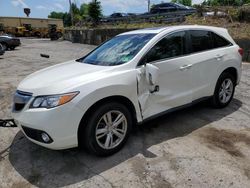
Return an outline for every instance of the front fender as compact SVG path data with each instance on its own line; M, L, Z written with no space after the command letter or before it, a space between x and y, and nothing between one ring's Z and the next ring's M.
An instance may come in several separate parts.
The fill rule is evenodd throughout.
M138 122L142 121L141 114L138 101L137 90L136 72L135 71L131 71L125 73L121 75L119 75L119 79L116 75L115 77L111 76L111 77L90 83L89 84L84 86L80 89L79 90L84 92L80 92L80 96L77 97L78 100L75 101L77 106L83 111L83 116L89 108L97 102L105 98L115 96L121 96L126 98L131 101L131 102L134 106L136 113L137 120Z

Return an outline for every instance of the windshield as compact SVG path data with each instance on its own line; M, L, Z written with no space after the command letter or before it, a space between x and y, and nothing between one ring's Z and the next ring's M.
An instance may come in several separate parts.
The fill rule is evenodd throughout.
M120 65L125 63L131 60L145 45L155 34L129 34L127 35L123 35L117 36L103 44L85 57L78 60L79 61L83 63L96 65L109 66Z

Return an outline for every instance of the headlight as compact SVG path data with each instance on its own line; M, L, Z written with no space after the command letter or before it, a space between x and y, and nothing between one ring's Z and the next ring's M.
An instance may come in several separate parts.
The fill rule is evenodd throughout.
M79 92L71 92L73 93L69 93L60 95L57 95L41 96L35 97L35 98L32 103L31 102L30 108L53 108L67 103L72 100L75 96L79 94Z

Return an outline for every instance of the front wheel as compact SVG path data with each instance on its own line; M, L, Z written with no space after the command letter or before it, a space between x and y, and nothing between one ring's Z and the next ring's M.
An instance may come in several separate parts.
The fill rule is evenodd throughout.
M88 150L97 155L104 156L112 155L113 154L121 149L125 143L127 141L132 124L132 118L130 113L128 109L122 104L114 102L110 102L98 107L89 118L86 125L81 126L85 126L79 134L82 143Z
M4 43L0 44L2 45L2 48L5 52L8 48L7 45Z
M215 108L223 108L227 106L231 101L234 95L235 88L236 84L236 79L230 73L224 72L226 73L222 73L217 82L216 86L212 100L212 103Z

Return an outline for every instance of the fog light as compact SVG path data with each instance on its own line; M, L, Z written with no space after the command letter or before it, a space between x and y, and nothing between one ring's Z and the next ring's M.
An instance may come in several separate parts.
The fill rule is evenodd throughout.
M50 137L47 135L49 134L43 133L42 132L41 136L44 142L48 143L49 141L50 143Z

